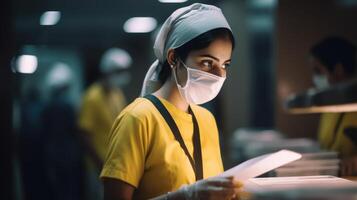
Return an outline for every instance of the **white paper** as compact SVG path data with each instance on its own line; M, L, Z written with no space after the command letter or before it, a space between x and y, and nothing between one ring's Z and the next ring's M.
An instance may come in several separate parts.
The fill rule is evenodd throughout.
M248 179L256 177L272 170L279 167L299 159L301 158L301 154L292 151L286 150L277 151L279 152L264 155L254 158L244 162L243 163L228 170L218 176L233 176L237 180L244 182Z

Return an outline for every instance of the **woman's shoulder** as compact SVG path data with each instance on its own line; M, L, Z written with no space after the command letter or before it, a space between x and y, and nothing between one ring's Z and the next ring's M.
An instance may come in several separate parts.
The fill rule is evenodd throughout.
M140 119L144 119L152 115L154 107L150 101L144 98L138 97L140 98L137 98L124 109L118 117L127 115Z

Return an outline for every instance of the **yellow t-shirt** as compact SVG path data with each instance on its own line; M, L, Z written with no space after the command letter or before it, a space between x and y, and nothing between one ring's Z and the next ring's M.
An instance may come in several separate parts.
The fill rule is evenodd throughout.
M353 112L349 113L326 113L322 114L320 121L319 132L319 141L322 148L339 152L342 157L350 156L357 153L357 146L346 136L344 132L345 128L352 127L357 127L357 112ZM337 125L339 120L340 120L340 125Z
M109 141L109 148L104 167L101 173L101 178L109 178L118 179L128 183L136 188L134 197L138 199L146 199L158 196L167 192L176 190L184 184L190 184L195 182L195 175L188 158L175 138L170 128L160 113L150 101L144 98L137 98L134 102L124 109L116 120L111 131ZM214 117L210 112L199 106L191 105L199 126L202 152L203 177L205 178L217 175L223 171L219 143L218 131ZM193 155L193 144L192 140L193 130L192 116L189 114L180 110L166 100L160 98L161 101L173 117L178 127L191 156Z
M106 154L107 148L107 141L110 130L113 123L120 112L126 105L126 101L124 96L120 89L112 89L109 93L105 93L102 84L96 83L89 87L84 96L82 102L79 119L79 127L89 133L95 149L99 156L104 160Z

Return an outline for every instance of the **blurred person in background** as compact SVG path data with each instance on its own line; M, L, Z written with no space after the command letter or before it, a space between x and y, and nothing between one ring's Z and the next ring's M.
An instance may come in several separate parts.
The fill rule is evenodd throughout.
M86 165L88 174L87 178L89 193L88 195L90 199L102 199L102 188L98 177L103 164L107 149L107 140L112 124L117 116L126 105L126 99L121 88L130 82L130 75L128 70L131 66L132 60L129 54L124 50L117 48L110 48L103 55L100 62L100 68L101 78L90 86L85 93L82 100L79 119L79 126L82 143L88 156L87 158Z
M178 9L167 19L161 28L155 41L154 50L157 59L150 67L145 78L142 91L142 97L138 98L123 110L114 123L109 138L109 149L101 175L104 185L104 195L106 200L127 199L231 199L237 197L235 191L241 184L232 177L214 177L223 172L223 168L220 151L218 130L214 116L206 109L198 105L208 102L215 98L219 92L228 74L227 68L229 67L234 46L234 40L232 31L220 9L214 6L196 3L189 6Z
M49 199L48 188L48 180L45 175L44 144L45 144L42 117L44 106L39 89L34 86L30 87L25 96L20 103L20 127L18 140L19 142L19 156L21 176L23 192L23 196L25 200L45 200Z
M73 73L69 66L64 63L56 63L47 76L46 82L48 85L50 94L50 98L43 112L43 123L45 154L45 173L47 176L51 195L49 199L58 200L75 200L82 199L82 192L83 166L82 155L79 141L76 132L76 114L74 104L70 98L69 92L72 86Z
M310 49L311 61L310 63L313 69L313 81L316 89L324 89L337 84L349 81L357 77L355 76L356 66L356 46L347 40L339 37L328 37L316 44ZM346 113L323 113L321 117L318 133L319 142L322 148L338 152L342 159L341 168L341 176L357 175L357 141L352 141L354 140L345 133L348 128L357 128L357 112L348 112Z

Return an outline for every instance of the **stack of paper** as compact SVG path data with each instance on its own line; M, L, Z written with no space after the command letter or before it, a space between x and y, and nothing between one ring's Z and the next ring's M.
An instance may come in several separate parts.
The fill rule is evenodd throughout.
M279 152L264 155L247 161L224 172L219 176L232 176L236 179L243 182L245 190L252 192L281 191L303 189L317 190L326 189L336 189L353 188L357 196L357 184L348 180L331 176L303 176L285 177L263 178L254 178L277 168L293 162L301 158L302 154L287 150L280 150ZM306 155L305 159L313 157L317 155Z
M278 168L274 170L276 176L280 177L285 176L300 176L323 175L331 175L336 176L338 175L340 159L338 158L338 154L335 152L319 152L321 153L316 153L302 154L302 158L298 160Z
M274 200L278 199L281 200L351 200L356 200L357 194L357 184L351 181L345 179L339 178L332 176L299 176L295 177L256 178L248 179L245 184L245 190L250 192L255 199Z
M245 189L252 192L265 192L282 191L302 189L321 189L319 190L326 189L349 188L353 187L357 190L357 183L344 179L332 176L294 176L292 177L284 177L262 178L252 178L245 182Z

